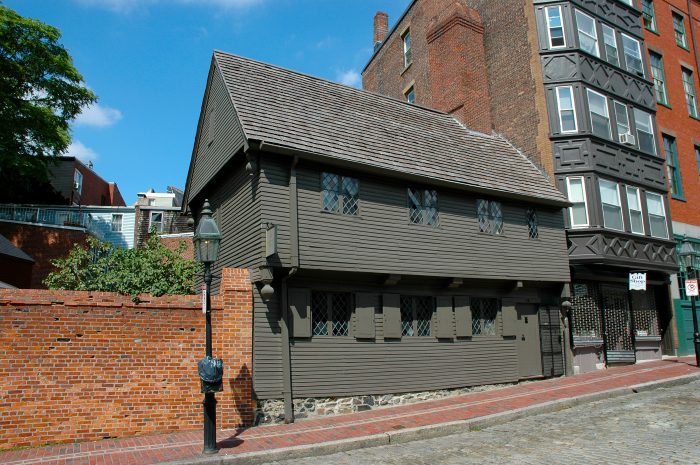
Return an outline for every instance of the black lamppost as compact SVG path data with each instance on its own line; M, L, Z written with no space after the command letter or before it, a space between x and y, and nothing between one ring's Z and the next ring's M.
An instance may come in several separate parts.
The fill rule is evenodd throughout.
M204 273L205 291L204 308L206 320L206 357L199 361L198 365L201 382L201 391L206 395L203 402L204 410L204 454L213 454L219 452L216 443L216 404L215 393L222 391L223 367L222 359L212 359L212 340L210 291L212 279L211 266L218 258L219 248L221 237L216 221L212 218L212 213L209 202L205 199L199 221L193 238L196 260L204 264Z
M697 270L700 261L698 258L698 254L692 244L685 237L680 248L679 254L682 264L686 271L686 280L692 277L697 278ZM698 327L698 321L696 311L695 296L689 296L691 303L691 307L693 322L693 337L696 360L696 366L700 367L700 333Z

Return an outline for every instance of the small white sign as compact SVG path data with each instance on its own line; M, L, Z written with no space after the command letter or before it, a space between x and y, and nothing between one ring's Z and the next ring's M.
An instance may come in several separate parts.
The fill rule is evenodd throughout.
M691 279L685 281L686 295L689 296L699 296L698 280L696 279L689 280Z
M630 273L629 278L629 290L642 290L646 291L646 273Z
M202 294L202 313L205 314L206 314L206 305L207 295L206 284L202 284L201 288Z

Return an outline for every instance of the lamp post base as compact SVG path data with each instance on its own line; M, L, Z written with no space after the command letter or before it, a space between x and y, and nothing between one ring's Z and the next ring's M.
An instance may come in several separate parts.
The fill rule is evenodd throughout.
M219 452L219 450L216 444L216 401L214 393L205 393L205 398L203 402L204 410L204 445L203 454L215 454Z

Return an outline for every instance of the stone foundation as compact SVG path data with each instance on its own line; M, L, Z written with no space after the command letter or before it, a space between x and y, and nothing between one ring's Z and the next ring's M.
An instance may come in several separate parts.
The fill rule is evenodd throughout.
M466 393L484 391L510 386L516 383L501 384L431 391L395 394L355 396L351 397L307 398L293 399L295 420L333 415L340 415L417 402L461 395ZM282 399L272 399L268 400L257 400L256 424L260 425L267 424L276 424L284 422L284 404Z

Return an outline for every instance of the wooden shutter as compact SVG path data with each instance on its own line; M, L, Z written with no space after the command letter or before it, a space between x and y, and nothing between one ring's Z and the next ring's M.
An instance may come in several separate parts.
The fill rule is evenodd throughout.
M355 296L356 307L355 308L355 331L354 336L358 339L373 339L376 335L375 330L375 307L377 299L377 294L357 293Z
M401 338L402 334L401 325L400 296L397 294L383 294L383 314L384 322L383 320L384 337L385 339L390 338Z
M502 304L502 336L515 336L517 331L517 312L514 300L512 299L503 299Z
M454 338L453 325L453 317L452 296L437 296L437 323L436 338Z
M302 289L290 288L288 291L288 298L291 326L290 333L292 337L301 338L311 338L311 328L312 320L310 304L311 302L311 291L308 289Z
M454 308L456 332L456 337L472 337L472 316L469 297L465 296L455 296L454 301Z

